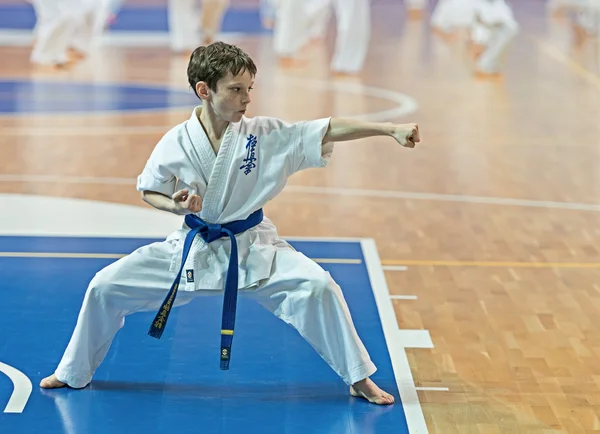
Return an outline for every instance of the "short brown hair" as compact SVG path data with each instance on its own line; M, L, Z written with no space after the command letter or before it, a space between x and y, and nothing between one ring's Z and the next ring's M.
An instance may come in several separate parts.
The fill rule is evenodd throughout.
M195 49L190 58L187 70L188 81L194 92L198 96L196 92L196 84L201 81L205 81L211 90L216 91L218 81L227 75L228 71L234 76L246 70L253 75L256 75L257 69L255 64L248 54L238 47L222 42L215 42L207 46L201 46Z

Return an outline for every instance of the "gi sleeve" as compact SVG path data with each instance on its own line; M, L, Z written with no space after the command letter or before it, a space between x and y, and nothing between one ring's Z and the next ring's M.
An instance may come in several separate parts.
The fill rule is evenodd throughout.
M147 190L161 193L169 197L173 195L176 190L177 183L177 179L170 169L168 159L166 159L165 144L161 141L155 148L147 162L141 174L138 176L136 190L143 191Z
M323 139L328 129L331 118L325 118L316 120L296 123L297 133L293 155L297 171L309 168L318 168L326 166L333 152L334 145L332 142L323 144Z

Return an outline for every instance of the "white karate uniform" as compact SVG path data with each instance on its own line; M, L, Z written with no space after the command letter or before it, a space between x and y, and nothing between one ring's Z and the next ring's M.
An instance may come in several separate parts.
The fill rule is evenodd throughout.
M275 21L273 33L273 48L277 56L291 58L297 55L301 48L308 42L309 36L309 26L308 3L302 1L292 0L278 0L274 3L275 13Z
M51 65L55 65L64 64L68 62L67 50L74 34L78 18L78 12L72 0L33 0L32 4L35 10L36 18L36 22L35 33L36 41L32 51L30 59L33 63Z
M355 73L362 69L367 54L371 32L371 22L370 0L315 0L309 1L287 0L276 0L276 14L275 29L273 37L274 51L281 57L294 57L297 53L311 38L320 36L324 34L329 20L329 16L332 4L335 11L337 30L335 49L331 63L331 69L338 72Z
M191 51L198 47L200 40L200 31L205 38L214 39L219 32L224 14L229 4L229 0L202 0L201 7L201 11L198 7L197 0L168 0L168 16L170 40L170 45L173 51L179 52L184 51Z
M308 39L324 39L326 35L327 29L332 15L331 0L309 0L307 3L307 12L309 19Z
M361 70L365 61L369 45L371 33L371 12L369 0L334 0L334 4L337 24L337 30L335 50L331 65L331 70L346 73L355 73Z
M200 40L200 12L196 0L168 0L168 20L170 44L171 49L176 52L191 51L198 47Z
M412 10L421 10L425 9L427 4L427 0L405 0L407 9Z
M475 11L477 21L487 27L489 34L484 35L487 40L485 50L479 58L476 66L477 70L487 73L495 73L499 72L502 59L511 41L515 38L519 31L519 26L515 19L511 9L504 0L477 0Z
M459 28L470 28L474 21L475 7L475 2L478 0L439 0L432 14L430 22L432 26L441 30L444 32L449 33Z
M137 189L155 191L170 196L178 189L185 188L203 197L203 210L197 215L209 223L223 223L244 219L262 207L283 189L288 177L300 170L325 166L333 150L333 144L321 145L329 124L329 119L289 124L273 118L257 117L230 124L224 134L219 152L215 155L195 111L190 119L169 131L157 145L138 179ZM256 300L279 318L294 327L345 382L350 385L373 374L376 369L357 334L341 289L321 267L280 239L272 222L266 218L259 225L236 236L238 242L240 295ZM156 311L161 305L180 266L183 242L189 228L183 227L163 241L142 247L97 273L88 288L72 338L56 371L57 378L73 387L85 387L104 358L116 333L123 325L125 316L138 311ZM194 270L194 282L187 282L184 272L174 306L184 305L198 295L216 295L222 297L231 246L229 238L223 238L208 244L196 236L184 268ZM254 160L249 161L251 136L255 138Z
M292 57L296 56L303 46L312 39L319 38L324 38L331 15L331 0L307 0L303 1L291 0L270 0L270 4L274 9L274 13L275 23L273 35L273 48L276 54L280 57Z
M579 0L576 8L574 8L574 18L575 24L584 30L589 36L598 35L600 32L600 0Z
M87 55L98 43L104 31L111 9L111 5L108 0L82 0L78 4L77 19L73 36L70 42L70 46L80 52Z

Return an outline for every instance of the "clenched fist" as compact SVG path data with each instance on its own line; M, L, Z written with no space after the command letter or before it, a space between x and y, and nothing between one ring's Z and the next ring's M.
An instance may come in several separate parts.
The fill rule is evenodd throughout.
M183 215L200 212L202 209L202 198L195 194L189 194L189 191L185 189L175 192L172 196L176 208L175 211L176 214Z
M406 124L400 124L396 125L393 132L393 136L399 144L405 147L410 148L415 148L416 143L420 142L420 137L419 128L416 123L410 123Z

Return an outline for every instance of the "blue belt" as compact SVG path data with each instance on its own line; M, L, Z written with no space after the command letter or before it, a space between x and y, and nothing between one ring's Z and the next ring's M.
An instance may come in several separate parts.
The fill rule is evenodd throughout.
M150 336L160 339L166 325L167 320L176 296L182 272L194 238L198 233L207 244L223 237L229 236L231 243L229 263L226 278L222 318L220 364L221 370L228 370L229 366L235 321L238 284L238 255L236 235L258 225L263 219L263 212L260 208L245 220L240 220L222 225L206 223L194 214L187 214L184 221L191 229L186 236L184 244L181 265L178 273L148 332Z

